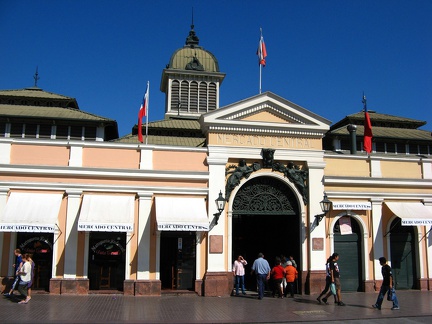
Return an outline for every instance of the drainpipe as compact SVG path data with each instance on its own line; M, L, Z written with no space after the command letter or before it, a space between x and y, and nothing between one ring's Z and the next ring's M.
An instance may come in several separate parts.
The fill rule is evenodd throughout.
M350 148L350 154L357 154L356 137L356 132L357 126L352 124L351 124L347 126L347 130L349 131L350 135L350 139L351 143Z

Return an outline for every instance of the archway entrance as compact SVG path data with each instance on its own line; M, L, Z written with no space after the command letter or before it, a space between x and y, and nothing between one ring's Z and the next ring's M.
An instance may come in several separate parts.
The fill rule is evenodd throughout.
M340 259L338 261L341 273L342 291L363 291L362 276L362 237L360 227L357 221L352 217L348 216L344 216L337 221L334 227L334 251L340 255ZM343 219L346 219L348 224L351 226L351 233L347 234L341 230L341 223Z
M298 264L299 277L301 273L300 267L301 263L300 220L298 203L296 197L290 188L282 181L276 178L263 176L251 179L241 187L234 198L232 212L232 254L234 259L241 253L248 262L246 268L245 283L247 289L256 290L256 281L250 274L250 269L259 252L262 252L272 267L275 257L283 255L287 256L292 255Z
M390 235L391 262L391 266L393 270L393 274L396 289L415 289L417 284L416 265L416 248L415 231L413 226L401 226L401 220L398 216L391 224Z

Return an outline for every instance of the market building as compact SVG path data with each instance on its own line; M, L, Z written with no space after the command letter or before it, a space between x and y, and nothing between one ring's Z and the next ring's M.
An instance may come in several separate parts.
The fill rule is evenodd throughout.
M251 265L260 251L272 263L275 256L292 255L297 260L299 275L298 293L319 293L324 283L324 262L332 252L339 252L344 291L372 291L379 287L381 278L378 258L386 255L395 270L396 288L430 290L432 273L430 228L432 224L432 139L429 132L418 129L424 122L370 112L374 134L374 151L368 155L362 148L362 113L353 114L332 125L328 120L270 91L219 108L220 87L225 76L213 54L199 45L199 40L192 26L184 46L173 53L167 66L162 72L161 89L166 95L165 120L149 122L147 145L138 142L136 125L130 135L118 138L116 122L100 116L92 125L86 118L72 125L58 119L55 124L64 124L63 136L58 136L52 121L47 136L27 136L30 115L33 125L42 125L50 111L44 104L21 107L21 126L14 127L9 115L14 108L6 101L6 91L0 91L1 126L0 143L0 277L12 277L13 251L17 247L27 252L39 254L37 287L54 294L75 293L84 294L106 290L132 295L158 295L165 291L192 291L204 296L230 295L233 287L232 264L237 254L242 254ZM324 213L320 206L325 194L332 204ZM247 271L247 289L254 290L255 283ZM74 126L81 127L81 137L72 135ZM37 90L43 99L56 95ZM94 126L94 136L87 136L85 130ZM32 126L39 135L44 127ZM77 107L76 100L69 100Z

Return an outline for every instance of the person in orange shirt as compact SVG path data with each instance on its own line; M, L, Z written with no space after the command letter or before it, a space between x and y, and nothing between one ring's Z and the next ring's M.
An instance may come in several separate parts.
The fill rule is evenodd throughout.
M293 266L291 261L287 261L287 265L285 268L286 279L287 285L284 294L285 298L286 297L289 290L290 296L292 299L294 296L294 283L295 281L298 277L298 273L297 269Z

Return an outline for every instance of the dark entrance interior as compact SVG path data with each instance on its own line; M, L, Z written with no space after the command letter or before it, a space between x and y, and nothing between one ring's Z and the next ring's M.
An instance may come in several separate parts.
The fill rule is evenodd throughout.
M17 235L17 245L23 254L28 253L32 255L32 258L35 264L34 272L34 280L32 289L49 291L49 283L52 276L52 266L53 250L52 252L54 234L50 233L25 233L19 232Z
M299 278L301 274L300 264L301 265L300 219L297 200L290 188L280 180L270 177L257 177L244 184L237 193L233 203L232 232L233 262L241 253L247 261L245 280L246 289L256 290L256 278L250 275L250 269L259 252L263 253L269 264L273 267L275 257L283 255L287 256L292 255L298 264Z
M415 289L417 282L416 267L415 232L413 226L401 226L401 220L398 216L391 224L390 236L391 256L391 266L393 270L393 274L396 289Z
M125 259L126 233L108 232L91 232L89 240L89 253L88 274L90 290L116 290L123 291L123 284L125 277Z
M161 258L160 265L160 274L162 289L185 290L194 290L196 262L196 232L179 232L163 231L161 235L160 254Z

